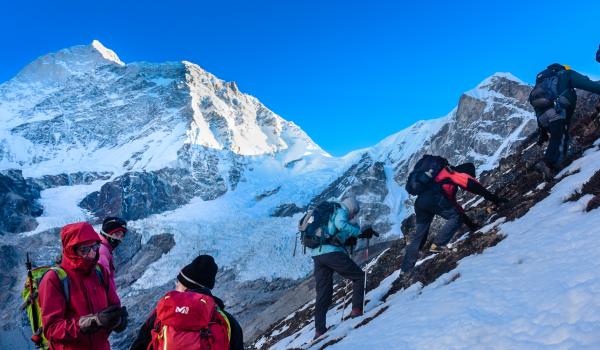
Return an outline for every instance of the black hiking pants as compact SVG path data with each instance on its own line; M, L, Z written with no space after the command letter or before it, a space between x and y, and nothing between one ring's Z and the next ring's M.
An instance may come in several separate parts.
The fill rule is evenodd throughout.
M565 119L559 119L550 123L548 129L550 133L550 139L545 153L544 160L547 166L553 170L557 170L566 157L568 149L568 125Z
M332 252L313 257L314 265L314 274L316 282L315 322L315 330L320 333L325 333L327 329L326 324L326 315L332 301L333 293L333 273L336 272L344 278L351 280L353 284L352 304L353 308L362 308L364 295L364 273L361 269L347 254L340 252Z
M438 215L448 220L436 236L432 242L438 246L442 246L447 244L463 223L462 216L458 210L447 198L440 194L430 194L426 193L418 197L415 203L416 225L416 229L405 249L405 255L402 264L401 271L406 272L412 270L418 258L420 248L426 240L429 232L430 226L435 216Z

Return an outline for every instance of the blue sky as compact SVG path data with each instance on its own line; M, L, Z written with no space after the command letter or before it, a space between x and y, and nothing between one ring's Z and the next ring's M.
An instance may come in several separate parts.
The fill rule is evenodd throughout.
M143 61L156 62L186 60L194 62L223 79L236 81L241 90L257 97L277 114L298 124L323 148L335 155L371 145L417 121L445 115L455 106L461 93L472 88L485 78L497 71L508 71L530 83L538 71L553 61L569 64L576 70L600 78L600 66L593 59L600 40L600 2L528 1L375 1L294 1L290 0L246 1L113 1L56 1L6 2L0 14L0 48L0 82L10 79L25 65L41 55L74 45L89 44L94 38L115 51L124 62Z

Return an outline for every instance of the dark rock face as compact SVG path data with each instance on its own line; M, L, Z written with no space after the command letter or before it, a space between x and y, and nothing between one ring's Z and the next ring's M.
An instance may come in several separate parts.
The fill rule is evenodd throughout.
M96 217L117 216L130 220L135 220L144 218L150 215L174 209L189 202L192 197L199 196L205 200L213 199L221 195L227 190L222 178L218 178L215 186L209 186L206 180L197 182L190 171L179 168L165 168L154 172L129 172L102 186L100 191L92 193L82 200L80 206L91 211Z
M175 209L187 203L194 197L199 197L205 200L212 200L235 188L242 179L245 162L242 157L230 152L220 152L199 146L186 145L177 152L180 163L178 167L169 167L154 171L130 172L116 178L112 181L103 185L100 191L92 193L82 200L79 205L93 213L98 219L107 216L119 216L129 220L135 220L166 211ZM224 174L219 170L222 165L228 169Z
M175 245L173 234L165 233L157 235L151 237L148 242L142 245L140 236L136 234L131 235L131 244L126 244L130 242L124 241L115 251L115 263L117 272L115 278L115 283L121 288L128 287L143 275L148 265L159 259L163 255L169 252Z
M281 186L278 186L278 187L272 190L267 191L256 196L255 195L255 200L258 201L260 201L265 198L273 195L279 192L281 188Z
M142 242L141 236L138 232L131 228L130 227L127 233L122 241L113 252L113 256L115 267L121 269L125 265L131 261L135 255L139 252L142 247Z
M42 207L37 201L40 197L40 187L34 184L30 184L23 178L21 170L6 170L0 172L0 217L3 217L0 221L0 234L25 232L35 229L38 225L35 218L41 215L43 211Z
M53 175L45 175L39 178L34 178L28 179L29 182L39 186L42 190L55 187L63 186L82 185L88 185L97 180L108 180L112 176L112 172L77 172L77 173Z
M40 191L53 187L86 184L99 180L106 180L110 178L111 173L80 172L71 174L48 175L38 178L23 178L22 170L5 170L0 172L0 216L4 219L0 221L0 234L11 233L19 233L34 230L38 225L35 218L40 216L43 212L43 207L37 201L40 197Z
M273 217L290 217L298 213L304 212L307 209L298 206L294 203L290 203L288 204L282 204L273 209L270 215Z

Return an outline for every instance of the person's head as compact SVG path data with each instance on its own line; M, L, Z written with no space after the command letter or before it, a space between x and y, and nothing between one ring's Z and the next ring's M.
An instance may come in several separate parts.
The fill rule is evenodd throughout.
M126 221L118 217L108 217L104 219L100 233L109 243L115 249L121 242L125 236L127 232L127 225Z
M211 255L200 255L194 259L191 263L183 267L177 276L177 280L176 289L179 291L183 291L189 289L203 289L201 288L213 289L214 287L216 275L218 271L218 267Z
M554 63L550 65L547 68L552 70L556 72L558 72L566 70L570 70L571 68L570 66L561 64L559 63Z
M61 239L63 248L61 265L78 270L90 271L97 262L99 257L99 245L100 241L98 235L90 224L83 222L70 224L63 227L61 231Z
M360 209L360 205L359 203L354 196L349 196L342 200L342 204L348 211L349 215L349 219L353 219Z

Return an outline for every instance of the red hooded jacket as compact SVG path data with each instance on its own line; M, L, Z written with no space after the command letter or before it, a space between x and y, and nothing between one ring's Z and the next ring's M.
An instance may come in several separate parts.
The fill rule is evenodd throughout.
M63 248L61 266L66 272L68 277L70 300L68 304L65 299L62 284L55 272L49 271L40 283L39 298L44 328L44 334L53 350L110 350L108 339L110 331L102 329L92 334L83 334L78 325L79 317L87 315L97 313L110 305L121 305L113 283L109 283L109 273L102 268L105 283L102 283L95 271L96 262L86 260L76 254L75 246L84 243L88 244L99 241L98 235L88 223L82 222L67 225L61 230L61 239Z

